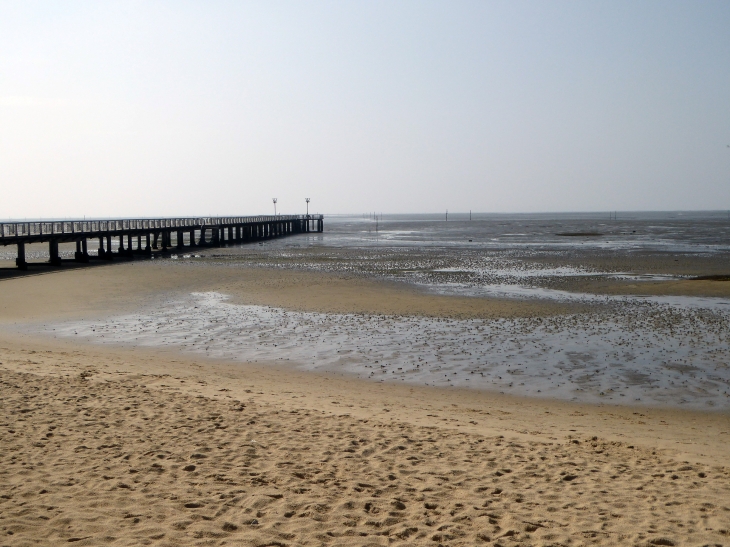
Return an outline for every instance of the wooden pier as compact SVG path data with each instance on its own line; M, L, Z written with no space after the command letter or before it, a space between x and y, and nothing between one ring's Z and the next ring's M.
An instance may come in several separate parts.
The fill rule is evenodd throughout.
M0 246L16 245L18 249L16 263L19 269L27 269L25 245L35 243L49 243L50 264L60 265L59 244L65 242L76 242L75 261L88 262L90 258L88 251L89 241L98 241L97 258L111 261L115 257L151 256L154 250L164 251L209 246L222 246L257 241L302 233L323 231L323 215L278 215L271 216L141 219L44 221L0 223ZM112 240L118 238L118 250L112 253Z

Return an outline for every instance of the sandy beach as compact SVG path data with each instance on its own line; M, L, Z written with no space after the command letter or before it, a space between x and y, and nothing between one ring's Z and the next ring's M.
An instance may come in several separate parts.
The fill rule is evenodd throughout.
M296 370L276 362L235 363L187 354L176 349L94 345L17 330L17 326L133 311L152 296L201 290L222 291L241 304L263 304L307 311L396 313L453 317L547 316L569 312L575 305L526 301L515 306L509 301L430 295L396 284L336 275L281 270L216 268L151 262L122 264L3 280L0 294L2 395L0 545L53 545L70 542L80 545L589 545L722 545L730 541L730 417L724 412L569 403L454 388L446 389L361 381L329 371L315 373Z

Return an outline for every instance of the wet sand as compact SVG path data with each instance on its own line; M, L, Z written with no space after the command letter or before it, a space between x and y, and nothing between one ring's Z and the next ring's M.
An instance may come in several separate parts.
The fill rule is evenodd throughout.
M313 271L315 260L301 260L301 254L333 257L333 250L247 247L206 250L201 259L170 259L111 265L53 275L62 285L60 292L51 289L46 275L27 280L43 304L53 303L68 316L49 322L19 323L22 330L80 338L87 342L145 346L173 346L205 356L240 361L281 360L303 369L341 372L378 381L402 381L414 385L459 386L515 394L580 401L725 409L730 408L730 340L730 307L686 295L678 299L664 295L664 300L607 298L602 295L582 295L580 300L485 298L434 293L433 288L356 274L337 251L335 263L342 271ZM542 268L519 268L512 259L496 274L517 277L539 273L538 279L583 279L562 275L567 269L552 263ZM276 261L281 254L293 255L304 270L280 264L278 268L246 267L256 257ZM29 322L36 312L29 302L15 307Z
M327 371L378 382L401 382L413 385L469 388L517 395L575 401L674 406L730 410L730 345L725 337L730 329L730 312L678 308L654 302L617 302L600 312L501 318L456 318L395 314L299 312L270 306L233 304L227 295L216 292L196 293L176 298L154 299L137 313L58 321L35 328L28 325L19 328L86 343L133 347L168 347L203 356L242 362L277 361L301 370Z
M422 291L356 277L305 272L157 263L151 261L0 281L0 371L2 395L0 545L58 544L179 545L439 545L725 544L730 536L730 418L727 413L571 403L517 397L455 388L444 389L360 381L328 372L303 372L275 363L232 363L163 349L89 345L16 331L20 323L33 325L134 312L154 298L169 297L204 290L232 294L237 303L265 305L310 312L397 313L451 318L540 317L582 309L574 304L532 301L513 306L510 301L425 295Z

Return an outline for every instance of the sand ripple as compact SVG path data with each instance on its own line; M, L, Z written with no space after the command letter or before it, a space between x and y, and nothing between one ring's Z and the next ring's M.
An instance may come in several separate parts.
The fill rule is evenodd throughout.
M401 423L362 419L310 410L284 410L245 399L216 400L167 391L164 383L149 387L144 382L161 380L150 376L122 377L117 380L96 380L93 370L62 378L4 371L0 372L0 442L0 542L4 545L66 544L91 545L359 545L628 545L723 544L730 536L730 471L722 468L669 460L649 450L587 436L556 443L522 442Z

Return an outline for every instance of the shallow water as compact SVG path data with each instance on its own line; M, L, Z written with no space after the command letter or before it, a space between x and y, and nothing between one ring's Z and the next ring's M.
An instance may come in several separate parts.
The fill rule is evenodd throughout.
M330 371L378 381L400 382L421 385L454 386L537 397L549 397L573 401L676 406L705 409L730 410L730 360L729 314L714 310L673 307L667 304L639 300L616 303L613 312L577 314L539 319L459 320L434 318L293 312L271 307L229 304L219 293L194 293L184 298L162 302L145 312L91 321L60 323L44 327L42 331L56 336L80 338L93 343L144 346L166 346L215 358L245 361L277 361L305 370Z
M641 282L680 279L695 275L730 274L730 220L725 212L700 213L622 213L617 220L608 220L606 215L474 215L472 220L437 217L425 215L386 216L381 220L358 217L327 217L323 234L314 233L251 245L231 246L222 252L210 251L205 260L232 265L239 261L251 265L334 272L407 282L441 294L570 300L592 300L588 295L575 294L581 282ZM567 234L602 234L598 236L563 236Z
M375 246L380 245L425 246L452 246L489 249L522 248L540 249L547 248L553 249L590 248L602 250L650 251L700 253L730 251L730 215L727 211L679 212L618 212L618 219L609 219L610 213L473 214L470 222L468 214L450 214L447 222L444 215L385 215L377 221L370 217L330 216L326 218L327 238L322 240L323 244L335 246ZM575 236L582 233L599 235Z

